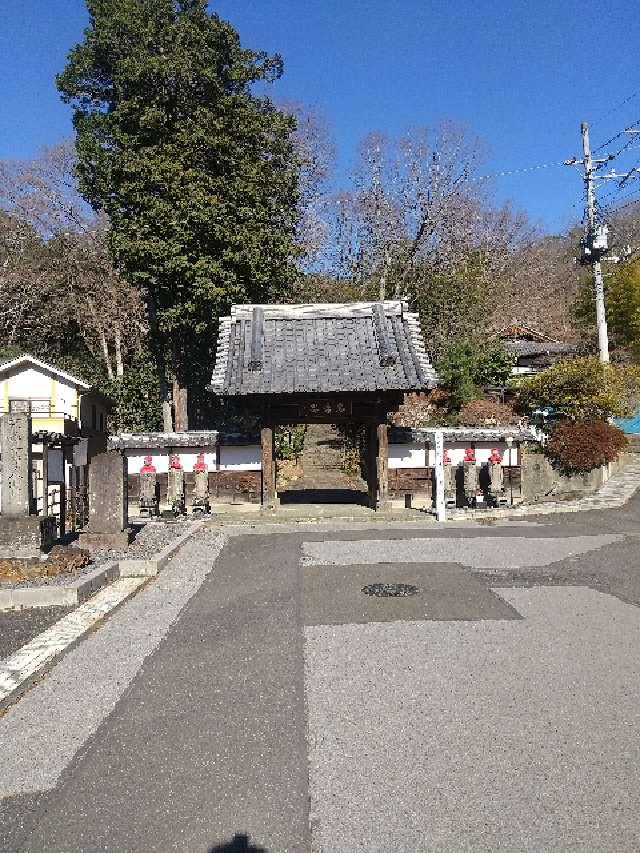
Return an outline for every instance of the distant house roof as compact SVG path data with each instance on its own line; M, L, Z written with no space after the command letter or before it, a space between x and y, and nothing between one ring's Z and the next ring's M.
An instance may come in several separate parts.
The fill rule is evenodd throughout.
M417 314L410 313L405 301L395 301L328 304L271 305L233 305L230 317L221 319L216 363L210 387L215 394L233 396L298 393L356 392L420 390L431 388L437 383L435 372L427 356Z
M25 354L0 364L0 375L10 371L17 367L30 364L46 372L54 375L63 379L69 383L85 390L89 390L92 386L83 380L38 359L28 354Z
M559 355L571 353L575 351L575 346L567 343L549 342L541 342L526 340L511 339L502 341L504 348L518 358L533 357L545 355Z
M559 343L558 341L539 331L530 327L515 323L513 323L501 329L497 334L497 337L504 341L511 340L518 340L554 343Z

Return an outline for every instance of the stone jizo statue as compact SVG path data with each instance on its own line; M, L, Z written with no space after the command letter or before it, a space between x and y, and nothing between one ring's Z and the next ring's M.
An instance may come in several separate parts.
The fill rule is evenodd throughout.
M152 456L148 455L144 457L144 463L140 470L139 481L139 512L142 517L153 517L158 515L159 511L159 506L157 482L156 469L152 462Z
M477 500L479 481L474 449L467 447L463 461L464 481L464 487L465 501L469 507L475 506Z
M489 487L489 494L493 505L496 506L505 502L504 475L502 464L502 460L498 448L492 448L490 457L488 461Z
M172 454L169 458L168 485L167 494L168 501L171 506L171 511L176 515L180 515L185 513L185 500L184 473L178 454Z
M196 462L194 465L194 475L195 479L194 490L194 497L192 507L193 514L205 514L210 512L209 495L208 468L205 462L204 454L197 454Z

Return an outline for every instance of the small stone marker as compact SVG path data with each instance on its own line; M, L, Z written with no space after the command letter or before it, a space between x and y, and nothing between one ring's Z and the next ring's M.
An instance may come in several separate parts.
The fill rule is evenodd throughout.
M97 455L92 459L89 470L89 519L87 527L80 535L82 545L92 548L104 547L119 549L125 548L131 540L132 532L127 526L128 514L128 502L125 461L119 453L108 452Z

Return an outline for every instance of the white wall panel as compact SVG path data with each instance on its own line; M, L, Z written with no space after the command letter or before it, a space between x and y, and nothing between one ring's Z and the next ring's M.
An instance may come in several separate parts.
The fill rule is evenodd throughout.
M236 471L247 470L261 470L262 464L262 451L259 445L230 446L220 446L220 470L232 470Z
M388 469L417 468L426 467L426 459L424 442L415 442L414 443L398 444L389 444L388 457Z

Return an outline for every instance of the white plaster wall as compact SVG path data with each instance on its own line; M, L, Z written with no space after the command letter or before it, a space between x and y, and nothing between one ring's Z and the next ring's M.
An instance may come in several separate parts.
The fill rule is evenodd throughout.
M497 448L502 458L502 466L517 465L517 452L515 444L509 453L506 442L494 441L492 442L475 442L475 456L477 465L479 466L487 462L491 454L492 448ZM451 461L454 465L461 464L464 458L466 448L471 446L471 442L445 442L445 450L447 450ZM430 465L435 465L435 458L433 449L430 449Z
M43 373L33 368L27 368L15 373L10 374L8 378L9 390L9 397L20 399L43 398L49 399L51 395L51 378Z
M404 444L389 444L389 469L416 468L426 467L426 456L423 443L416 442ZM514 444L509 452L507 442L475 442L475 454L478 467L487 462L491 454L492 448L497 448L502 458L502 466L517 465L517 449ZM445 442L445 448L453 465L462 463L466 448L470 446L470 442ZM428 447L429 467L435 466L435 452L433 447Z
M241 446L220 446L220 470L244 471L255 470L261 470L262 464L262 451L260 445L245 445Z
M415 443L397 444L389 444L388 455L388 469L417 468L426 467L426 462L425 445L421 442L413 442Z
M127 473L136 475L144 464L145 456L150 455L152 459L152 463L156 469L157 473L167 473L169 469L169 455L177 455L184 470L188 472L193 471L199 453L204 453L205 463L211 470L215 470L215 448L184 448L175 454L168 452L165 448L146 452L138 449L129 449L125 451L125 457L127 461Z
M25 368L9 375L8 380L8 395L10 399L25 399L50 401L52 396L52 377L36 368ZM63 413L75 418L77 414L75 403L77 398L75 386L59 378L56 378L56 399L54 408L56 413ZM49 411L46 404L40 409L44 412ZM39 411L37 404L33 407L33 411Z
M74 386L58 378L57 382L55 411L63 413L73 418L77 418L77 394Z
M255 445L247 446L224 446L219 448L220 454L220 470L232 470L236 471L261 469L262 455L260 446ZM143 465L145 456L150 455L157 473L167 473L169 468L169 455L174 455L166 449L145 450L132 448L125 451L128 474L138 474ZM204 453L205 463L210 470L216 470L216 452L215 447L194 447L181 449L175 453L179 456L183 469L188 472L193 471L199 453Z

